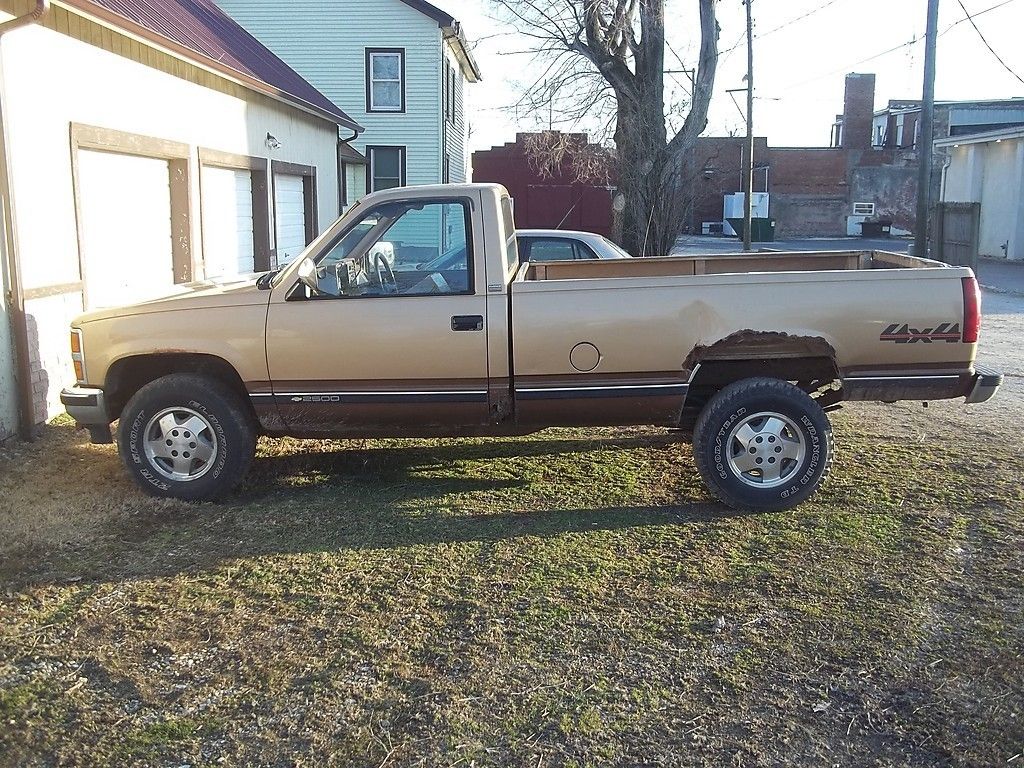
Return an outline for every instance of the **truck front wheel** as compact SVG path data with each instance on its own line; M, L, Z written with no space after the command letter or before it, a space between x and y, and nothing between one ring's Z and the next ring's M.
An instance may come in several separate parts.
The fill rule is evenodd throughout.
M121 415L118 430L118 445L121 456L134 481L150 495L193 501L213 500L230 492L242 479L250 466L255 450L255 432L251 417L246 411L237 395L216 380L194 374L175 374L161 378L146 385L130 400Z
M821 407L803 391L788 382L766 378L752 378L729 385L711 399L696 422L693 445L697 467L707 487L720 500L731 507L764 511L777 511L792 508L809 498L827 477L832 459L831 425Z

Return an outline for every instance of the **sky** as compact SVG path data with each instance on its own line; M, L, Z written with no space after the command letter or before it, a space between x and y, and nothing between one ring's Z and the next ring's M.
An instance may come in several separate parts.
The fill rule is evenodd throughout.
M845 73L876 73L876 108L883 108L890 99L919 99L922 91L927 0L752 0L755 23L755 133L774 146L828 146L834 116L842 111ZM1024 21L1024 0L940 0L936 98L942 100L1024 97L1024 83L1002 66L965 17L961 1L993 49L1015 73L1024 78L1024 45L1020 44ZM461 20L482 71L484 81L469 88L471 149L482 149L514 140L516 131L538 130L547 124L509 109L540 71L530 56L513 53L529 43L503 22L493 0L431 0ZM745 93L734 94L740 106L735 105L726 90L746 87L745 10L740 0L718 0L720 61L706 136L745 133ZM666 0L668 42L689 68L695 67L698 47L697 0ZM677 73L666 78L673 97L683 96L687 77ZM594 126L585 124L555 126L566 130L592 130ZM669 52L670 69L683 69Z

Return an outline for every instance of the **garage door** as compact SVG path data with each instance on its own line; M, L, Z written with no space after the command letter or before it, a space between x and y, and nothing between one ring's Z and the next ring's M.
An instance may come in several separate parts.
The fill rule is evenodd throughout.
M254 229L252 190L252 175L251 171L208 167L202 167L202 216L204 255L207 277L229 277L235 275L255 272Z
M110 153L82 150L78 153L78 175L82 241L81 246L84 278L89 308L118 306L167 293L174 286L169 172L168 163L163 160Z
M278 174L274 178L276 223L275 227L278 264L282 265L291 261L306 248L306 228L305 201L303 177L294 175Z

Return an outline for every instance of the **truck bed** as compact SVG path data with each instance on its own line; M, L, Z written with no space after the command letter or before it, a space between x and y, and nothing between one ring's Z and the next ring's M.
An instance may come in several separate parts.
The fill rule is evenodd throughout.
M540 263L530 264L521 279L527 281L598 278L679 277L719 274L779 272L846 271L866 270L942 268L948 266L940 262L884 251L823 251L807 252L740 253L703 256L692 256Z
M959 341L965 309L963 280L972 276L970 270L919 258L879 251L748 254L544 263L521 266L511 286L514 366L518 416L538 422L564 416L573 401L542 400L546 386L560 394L588 387L598 394L606 391L650 392L656 395L616 401L624 422L636 418L642 404L651 405L645 423L669 423L682 398L671 398L672 386L687 387L699 366L710 360L757 358L763 362L790 357L811 357L832 360L847 399L931 399L961 395L971 375L975 345ZM593 404L580 399L579 410L594 413Z

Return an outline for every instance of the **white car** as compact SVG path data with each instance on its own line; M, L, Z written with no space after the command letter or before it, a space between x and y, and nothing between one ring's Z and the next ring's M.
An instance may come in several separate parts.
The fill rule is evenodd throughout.
M577 231L526 229L517 231L518 249L520 262L545 262L596 259L613 259L632 258L628 253L606 238L598 234ZM444 252L430 262L422 264L391 264L395 272L412 269L443 272L466 260L465 246Z
M535 229L516 230L520 262L543 262L602 259L611 259L632 258L629 254L608 239L598 234L578 231Z

